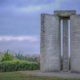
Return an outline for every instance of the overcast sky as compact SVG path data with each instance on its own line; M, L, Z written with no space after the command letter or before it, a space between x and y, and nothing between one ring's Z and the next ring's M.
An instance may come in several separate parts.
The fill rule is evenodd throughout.
M70 9L75 10L79 13L80 13L80 0L0 0L0 51L3 51L8 49L15 52L22 52L24 54L39 54L40 52L40 38L39 40L40 34L40 14L43 13L48 13L53 14L53 11L56 10L65 9L70 10Z

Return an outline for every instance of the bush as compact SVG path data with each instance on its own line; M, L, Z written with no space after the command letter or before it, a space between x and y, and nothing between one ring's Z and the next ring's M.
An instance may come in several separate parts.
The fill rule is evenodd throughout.
M35 70L39 69L39 64L34 62L30 62L19 60L16 60L12 61L6 61L0 62L0 71L4 72L11 71L15 71L28 70Z

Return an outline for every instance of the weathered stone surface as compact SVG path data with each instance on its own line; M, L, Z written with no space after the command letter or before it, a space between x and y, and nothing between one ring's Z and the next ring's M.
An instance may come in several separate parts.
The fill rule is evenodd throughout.
M76 16L72 16L70 17L71 21L71 71L80 72L80 16L78 15L74 15Z
M41 22L42 20L41 24L42 28L41 26L41 71L59 71L60 69L60 36L59 32L60 34L59 23L59 18L56 16L51 15L43 14L41 18L42 18Z
M68 48L68 19L63 19L63 71L69 71L69 54L68 51L69 53Z
M56 15L60 17L70 17L71 15L75 15L76 13L76 11L74 10L59 10L61 11L57 10L59 11L54 11L54 15Z

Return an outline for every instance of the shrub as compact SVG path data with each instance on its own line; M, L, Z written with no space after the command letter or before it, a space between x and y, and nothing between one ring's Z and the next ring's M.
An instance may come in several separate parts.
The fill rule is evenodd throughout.
M29 70L35 70L39 69L39 64L35 62L30 62L19 60L16 60L12 61L6 61L0 62L0 71L4 72L11 71L16 71Z

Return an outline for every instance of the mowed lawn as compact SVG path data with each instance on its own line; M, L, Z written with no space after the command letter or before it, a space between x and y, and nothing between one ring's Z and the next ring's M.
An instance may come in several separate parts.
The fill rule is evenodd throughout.
M54 77L38 77L25 74L23 74L20 72L1 72L0 75L0 80L80 80L80 79L67 79Z

